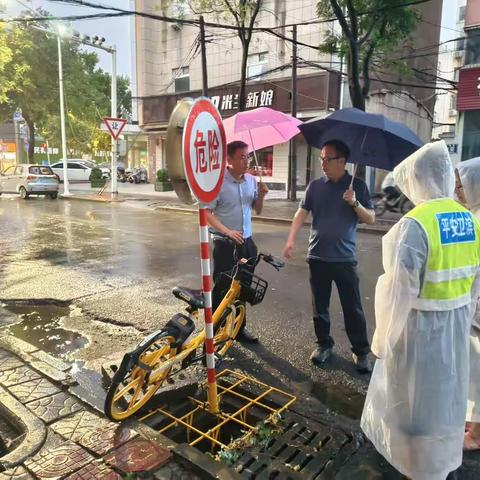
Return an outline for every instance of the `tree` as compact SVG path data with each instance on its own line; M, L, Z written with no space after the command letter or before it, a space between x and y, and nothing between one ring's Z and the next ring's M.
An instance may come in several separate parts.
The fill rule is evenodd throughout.
M390 55L408 41L413 30L421 18L419 12L413 7L399 5L399 0L320 0L317 5L318 15L323 18L336 17L341 27L341 33L330 32L321 47L321 51L332 54L336 53L346 58L349 92L353 107L365 110L365 101L369 93L371 84L371 68L374 62L382 63L385 67L390 66L400 70L405 69L406 63L390 60Z
M60 143L59 97L57 37L25 26L10 26L9 29L0 29L0 51L5 46L7 55L0 55L0 70L2 77L0 92L0 120L11 119L16 109L21 109L23 117L28 128L29 145L28 154L29 161L33 161L36 131L52 142ZM78 43L67 39L62 39L62 50L64 85L64 94L66 109L68 150L77 149L85 153L90 153L103 143L104 148L109 148L109 136L99 129L102 116L110 116L110 75L97 67L98 61L96 54L82 51ZM119 76L117 94L120 101L129 102L128 79ZM9 56L8 50L16 53Z
M257 17L265 2L264 0L191 0L189 3L191 10L198 14L213 14L220 18L222 18L228 22L233 20L238 28L237 33L242 46L241 76L240 80L238 104L240 112L244 110L246 106L246 81L247 63L249 52L249 48L253 33L253 29Z

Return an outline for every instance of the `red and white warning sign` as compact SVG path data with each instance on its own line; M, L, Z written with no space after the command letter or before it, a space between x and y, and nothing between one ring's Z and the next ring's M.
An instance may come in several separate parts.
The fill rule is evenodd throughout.
M190 188L193 194L199 202L208 203L216 199L220 192L224 177L226 165L226 136L221 117L217 109L209 99L199 97L193 104L184 126L182 145L182 153L186 178Z
M106 125L110 134L113 138L115 140L117 140L128 120L120 118L103 117L103 121Z

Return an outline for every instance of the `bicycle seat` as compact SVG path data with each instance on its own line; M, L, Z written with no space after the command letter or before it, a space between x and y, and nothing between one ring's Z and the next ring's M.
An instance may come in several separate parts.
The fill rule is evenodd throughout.
M173 295L177 298L184 301L194 308L199 309L204 309L204 303L203 294L202 290L192 289L184 287L178 286L172 290Z

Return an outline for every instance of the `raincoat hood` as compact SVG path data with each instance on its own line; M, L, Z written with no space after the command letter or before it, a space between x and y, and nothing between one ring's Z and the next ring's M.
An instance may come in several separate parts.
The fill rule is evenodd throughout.
M404 194L416 205L432 200L440 198L453 198L455 185L455 177L454 170L446 144L443 140L426 144L399 164L394 170L394 178L397 185Z
M460 163L456 167L459 174L468 208L476 214L480 213L480 156Z

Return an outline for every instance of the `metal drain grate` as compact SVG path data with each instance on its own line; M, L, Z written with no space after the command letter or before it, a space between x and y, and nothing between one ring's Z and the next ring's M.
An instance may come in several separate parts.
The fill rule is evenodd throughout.
M273 439L264 447L257 447L249 448L239 459L233 467L244 479L255 480L271 480L300 479L305 480L318 478L326 469L331 470L335 464L342 463L344 458L350 456L356 448L352 439L341 430L309 420L290 412L284 413L285 421L285 433Z

